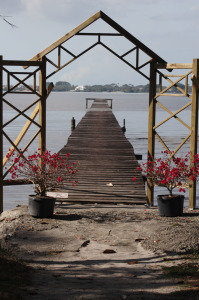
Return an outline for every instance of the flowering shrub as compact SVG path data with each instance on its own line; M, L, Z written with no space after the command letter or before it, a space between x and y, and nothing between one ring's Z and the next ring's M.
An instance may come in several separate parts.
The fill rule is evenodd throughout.
M190 182L196 180L198 176L199 172L199 155L195 156L193 163L193 167L190 167L189 158L189 153L184 157L174 157L170 158L171 152L167 151L163 152L163 158L153 159L155 160L149 160L145 163L144 163L138 168L142 173L145 176L150 180L153 185L157 185L159 186L166 187L169 192L169 195L172 196L172 192L174 188L178 187L180 192L185 192L185 187L190 186ZM134 177L132 181L135 181Z
M12 179L21 178L19 179L24 179L28 182L32 182L34 186L34 192L38 195L45 196L47 191L53 187L57 187L64 184L64 179L74 185L78 183L77 181L72 182L72 178L78 170L78 165L76 162L70 163L69 161L70 155L69 153L64 156L61 156L57 153L51 154L51 151L46 150L41 154L36 151L30 156L27 151L27 155L23 155L12 149L7 155L11 164L9 171ZM61 173L65 175L62 177Z

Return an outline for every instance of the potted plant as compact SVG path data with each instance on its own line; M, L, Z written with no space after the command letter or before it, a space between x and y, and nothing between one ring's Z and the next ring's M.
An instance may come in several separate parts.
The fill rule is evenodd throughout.
M142 173L150 182L150 184L167 188L169 194L165 195L158 195L157 200L159 215L162 216L169 216L171 217L181 215L183 214L184 199L184 195L180 194L173 194L173 190L176 188L179 188L179 192L185 192L185 188L189 187L191 183L197 179L198 173L199 158L196 156L193 162L193 167L190 167L189 153L184 157L176 157L172 156L172 152L167 151L162 152L163 156L157 159L148 159L147 163L143 163L138 168Z
M11 179L22 179L26 182L33 184L35 195L29 195L29 203L28 201L29 211L30 215L37 217L51 217L53 214L55 202L55 198L47 196L47 192L53 189L64 185L64 182L69 182L76 186L77 181L72 181L72 177L75 175L78 170L78 165L76 162L70 163L69 161L70 155L69 153L64 156L61 156L57 153L51 154L51 151L46 150L41 153L40 149L31 154L29 154L27 150L25 156L22 152L18 152L15 150L10 150L7 155L11 164L9 171L11 175Z

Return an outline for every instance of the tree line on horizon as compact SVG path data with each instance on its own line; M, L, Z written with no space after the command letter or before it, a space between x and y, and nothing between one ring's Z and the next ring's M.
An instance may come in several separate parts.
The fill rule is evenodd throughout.
M64 81L59 81L54 84L53 92L108 92L106 93L112 92L134 93L148 93L149 91L149 84L143 85L139 85L135 86L132 84L125 84L121 85L113 83L109 84L101 85L88 85L82 86L72 85L68 82ZM22 92L26 89L24 85L22 84L21 84L14 89L14 91ZM180 91L174 86L168 90L167 93L179 93L180 95ZM180 83L177 83L179 87L184 90L185 89L185 85ZM192 94L191 93L192 87L188 85L188 93ZM7 90L7 86L3 86L3 90L5 91ZM159 88L157 84L156 89L158 93ZM163 85L162 90L166 88L167 87ZM47 87L50 83L51 82L47 82ZM36 90L39 90L39 87L37 86Z
M77 85L72 85L68 82L64 81L59 81L55 83L53 91L60 92L72 91L79 92L114 92L135 93L148 93L149 91L149 84L143 85L139 85L135 86L132 84L127 84L119 85L114 83L102 85L88 85L80 86L80 88L79 89ZM174 86L168 90L168 93L180 93L180 91ZM183 89L185 89L185 85L180 83L177 85ZM190 85L188 88L188 92L191 93L191 91L192 87ZM167 87L163 85L162 90L166 88ZM159 88L157 84L157 93ZM47 85L49 84L48 82Z

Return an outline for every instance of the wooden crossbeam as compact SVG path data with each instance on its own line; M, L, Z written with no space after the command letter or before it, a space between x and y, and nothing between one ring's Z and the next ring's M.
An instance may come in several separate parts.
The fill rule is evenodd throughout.
M174 86L182 80L187 76L193 72L191 71L190 71L178 79L174 82L170 81L172 82L172 84L160 92L155 96L155 99L162 95L163 94L167 91L172 87ZM183 92L184 95L185 93L185 91L181 89Z
M88 19L72 30L68 33L62 37L45 49L36 55L32 58L31 57L30 61L36 61L40 59L44 56L51 52L59 46L64 43L75 35L79 32L87 27L100 18L101 14L100 10L99 12L98 12Z
M76 35L92 36L99 36L97 35L104 36L122 36L122 34L118 33L93 33L89 32L91 33L87 32L89 33L83 32L78 32Z
M189 130L191 130L191 127L187 124L181 119L177 116L176 115L174 116L176 120L177 120ZM171 115L173 115L172 111L171 111L161 103L160 102L156 100L156 103L167 112Z
M128 65L139 73L148 80L149 80L149 77L142 72L140 71L130 63L119 55L106 45L104 43L100 42L101 45L106 49L117 57Z
M113 28L120 33L131 42L138 47L146 54L155 60L156 62L161 63L167 64L168 63L164 60L149 48L132 35L118 24L104 13L101 10L101 19L103 20Z
M189 102L189 103L185 105L181 108L175 112L170 115L170 116L159 123L153 127L154 130L169 120L173 117L176 117L176 115L188 107L193 103L191 102ZM190 131L191 129L186 123L181 120L180 120L182 124L186 126ZM163 105L161 106L161 102L160 104L157 100L157 102L162 108L163 106Z
M8 121L7 122L3 124L3 128L10 124L12 122L20 116L21 116L21 113L19 113L16 115ZM41 99L38 99L35 101L30 105L23 110L22 109L22 113L24 113L28 110L33 106L38 103L38 101Z
M170 157L171 159L174 155L175 157L175 155L179 150L187 141L191 136L191 132L190 132L181 143L175 150L176 151L173 151Z
M134 47L122 55L121 56L122 58L131 53L138 48L137 47L136 45L135 47Z
M75 57L77 56L75 55L67 49L65 47L61 46L60 45L60 49L64 50L66 52L72 56Z
M29 120L28 120L23 128L14 142L12 147L10 149L11 151L15 149L15 146L18 146L21 141L28 130L33 121L30 120L34 120L38 114L39 110L39 103L35 108L31 115ZM50 83L47 90L47 97L48 97L53 89L54 85L53 83ZM3 165L4 167L8 160L9 159L5 156L3 160ZM39 129L36 135L38 135L40 131L40 129ZM30 144L29 144L24 148L28 148Z
M41 59L41 58L51 52L58 47L67 41L71 38L76 35L98 35L99 38L102 35L112 36L113 35L119 35L123 36L131 42L149 56L154 59L158 63L162 63L166 64L168 63L164 60L149 48L132 35L118 24L109 17L104 13L101 11L99 11L91 17L72 30L62 37L45 49L29 60L32 61L37 61ZM112 33L100 34L102 33L95 34L97 33L86 33L80 32L84 29L90 25L94 22L99 19L100 18L118 32L113 34ZM27 68L28 65L24 67Z
M166 144L158 134L159 133L155 132L155 135L163 146L167 151L171 152L169 148L168 148Z
M28 73L28 76L27 76L21 80L21 79L14 75L16 73L14 72L10 72L6 69L3 66L2 70L6 72L8 77L7 80L7 91L2 95L4 96L9 93L10 93L17 87L21 84L23 85L33 93L38 95L40 98L40 95L36 92L34 84L33 84L34 88L33 90L29 85L28 85L24 82L28 79L32 76L33 76L33 83L35 82L35 75L38 70L39 72L39 68L33 72L32 73ZM10 76L14 78L14 79L18 81L17 85L16 83L11 89L10 86ZM18 92L16 93L25 94L25 92L24 92Z
M85 50L81 52L81 53L74 57L63 65L58 68L56 68L58 69L49 74L46 78L47 79L58 72L58 71L62 69L68 65L81 56L93 48L99 44L98 42L94 44Z
M5 99L3 99L3 103L4 102L19 113L19 114L24 116L24 117L32 122L38 127L40 127L40 125L36 122L30 118L30 117L25 114L15 106L13 105Z
M168 77L168 75L164 75L163 73L158 70L157 69L157 73L170 83L172 84L173 82L169 77L172 77L170 76ZM181 88L176 84L174 86L182 93L184 94L184 90ZM191 96L188 94L185 96L188 97L191 99ZM181 76L183 76L182 74Z
M22 60L23 61L19 60L3 60L3 65L12 66L29 66L27 67L34 66L39 66L39 67L43 64L39 61L29 61L31 60L26 61Z

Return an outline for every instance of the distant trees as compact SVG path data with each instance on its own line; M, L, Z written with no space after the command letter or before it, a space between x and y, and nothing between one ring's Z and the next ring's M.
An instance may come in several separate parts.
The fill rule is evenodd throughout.
M70 84L69 82L63 81L60 81L56 82L56 83L54 87L54 91L70 91L75 89L75 86Z
M72 85L68 82L64 81L58 81L55 85L53 91L70 91L99 92L114 92L135 93L148 93L149 91L149 84L143 85L139 85L135 86L131 84L124 84L120 86L120 85L114 83L102 85L84 85L82 90L74 89L78 86ZM168 93L180 93L180 91L174 86L168 90ZM184 90L185 88L184 84L178 83L178 86ZM188 87L188 92L191 93L191 86ZM158 84L156 88L156 89L158 93L159 88ZM166 89L166 86L163 86L162 89Z

